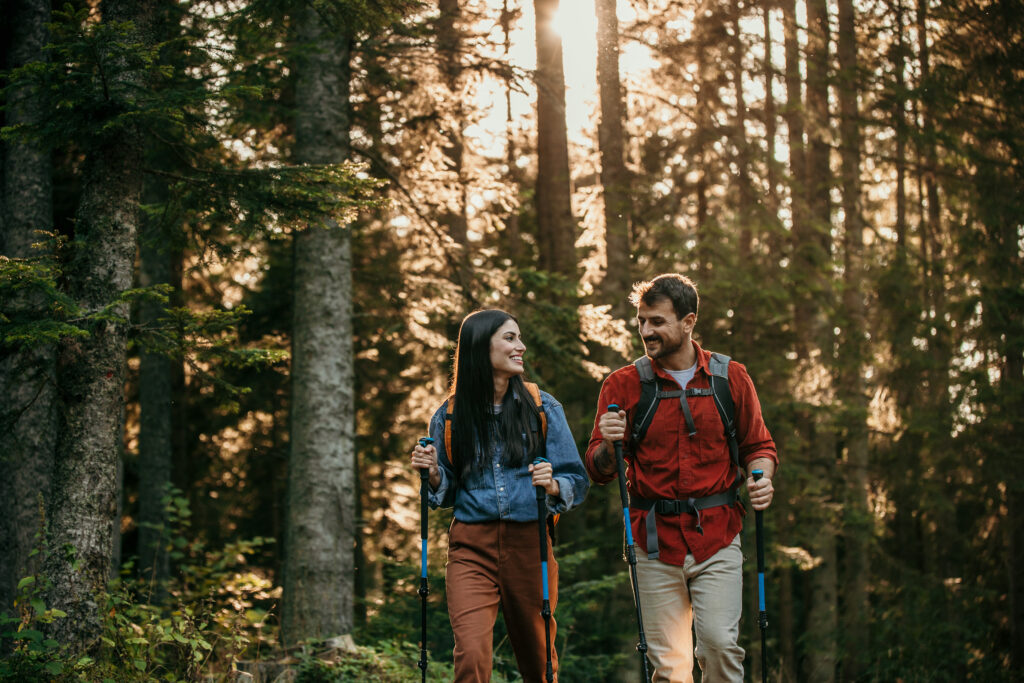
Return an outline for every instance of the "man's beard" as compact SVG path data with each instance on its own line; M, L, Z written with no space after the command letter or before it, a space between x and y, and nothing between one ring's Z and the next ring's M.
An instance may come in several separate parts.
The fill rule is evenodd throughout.
M682 341L680 340L673 344L666 344L664 339L658 338L657 341L659 342L657 350L653 352L650 350L646 339L644 340L645 344L645 353L652 359L657 359L664 356L669 355L679 350L682 346Z

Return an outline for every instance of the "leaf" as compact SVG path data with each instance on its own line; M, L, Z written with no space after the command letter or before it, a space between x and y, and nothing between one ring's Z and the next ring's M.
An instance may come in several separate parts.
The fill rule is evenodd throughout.
M34 584L36 580L36 576L26 576L19 581L17 585L17 589L20 590L26 586Z
M146 664L144 660L138 659L134 659L133 664L137 669L144 672L146 669Z
M42 615L46 612L45 602L40 598L35 598L30 601L30 603L37 615Z
M31 629L24 629L12 637L18 640L26 640L34 642L40 642L43 638L43 633L39 631Z
M63 671L63 663L59 661L51 661L46 663L43 668L46 671L52 675L60 675Z

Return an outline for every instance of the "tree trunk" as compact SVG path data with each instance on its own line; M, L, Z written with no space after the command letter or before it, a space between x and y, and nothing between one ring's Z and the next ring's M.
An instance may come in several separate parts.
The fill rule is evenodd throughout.
M794 227L795 251L794 258L799 285L795 315L798 340L798 357L811 376L830 377L833 370L833 336L826 302L830 301L831 207L830 127L828 78L829 60L829 25L827 0L811 0L807 3L808 23L807 85L807 127L809 142L806 171L808 206L807 221ZM835 680L835 665L838 657L837 640L837 606L836 527L832 510L835 500L831 485L835 463L835 433L828 412L819 406L809 406L810 411L801 427L811 472L822 482L813 510L807 510L811 551L820 564L811 573L806 666L808 679L814 683L825 683ZM831 387L823 387L820 402L831 401Z
M456 258L455 278L464 293L467 304L473 303L472 284L473 272L470 261L468 234L467 202L468 184L463 170L465 150L464 135L465 117L462 87L462 59L463 41L459 0L438 0L440 13L436 24L438 52L441 74L448 94L442 101L446 107L441 116L441 134L447 143L443 149L447 162L447 186L439 199L441 204L438 220L446 229L453 242L462 249L461 255Z
M356 533L352 325L352 292L350 238L347 228L329 220L311 225L296 234L294 244L294 326L293 331L291 441L282 615L282 640L288 647L311 638L321 639L349 632L353 625L353 547ZM349 155L350 37L324 26L315 8L309 6L298 17L297 41L310 49L296 69L295 162L300 163L340 163Z
M597 34L597 76L600 94L599 144L601 157L601 180L604 198L606 272L602 287L605 301L612 304L612 314L621 319L628 319L631 312L624 294L630 290L633 280L631 267L630 228L631 205L629 188L630 178L625 164L624 143L627 135L624 128L625 110L619 73L619 33L615 0L594 0L598 25Z
M174 441L174 390L181 365L163 355L142 351L140 359L139 382L139 501L138 568L141 577L150 581L154 598L158 600L169 575L169 560L165 545L169 542L165 496L170 491ZM174 259L180 259L180 251L176 254L169 250L169 241L156 216L143 219L140 243L139 286L144 287L160 284L175 284L175 291L180 290L180 283L174 283L175 272ZM144 326L153 325L166 313L163 304L147 301L140 306L139 323ZM154 187L146 190L148 205L168 200Z
M38 570L37 562L30 560L35 534L41 527L40 498L48 502L56 448L57 414L54 347L48 346L26 351L1 350L0 362L0 469L4 474L0 479L0 558L0 612L11 610L18 580ZM36 144L12 139L2 143L2 169L0 173L0 252L13 259L42 255L30 245L44 238L33 231L52 229L53 222L51 161L49 151ZM11 3L8 18L13 28L2 66L7 69L46 59L42 48L48 39L49 2L25 1ZM8 90L3 126L40 121L46 114L38 97L29 89ZM27 296L18 301L4 302L7 310L38 311L44 304Z
M807 220L807 200L806 196L807 184L804 112L804 103L802 91L799 36L796 14L796 0L782 0L784 32L786 100L783 117L786 123L789 160L790 190L792 221L792 230L794 234L801 234L807 230L803 227Z
M844 321L840 349L839 376L840 398L845 418L845 497L843 533L845 563L843 581L844 680L858 680L864 672L865 655L868 651L868 626L870 622L868 592L871 522L868 495L868 401L864 378L866 325L864 298L862 288L865 277L860 171L861 158L858 102L859 80L857 59L856 14L852 0L840 0L838 15L839 100L841 116L842 199L844 217L843 248L844 263L842 304Z
M140 355L139 386L139 457L138 570L141 577L150 581L150 600L157 603L163 598L165 585L170 573L169 559L166 548L169 538L166 496L170 490L177 434L175 396L182 379L182 364L164 355L143 351ZM141 288L160 284L173 286L169 306L181 306L181 267L182 259L180 227L167 207L169 199L166 182L162 178L149 176L144 184L143 195L145 205L166 207L159 215L145 215L141 222L138 281ZM171 46L179 27L179 20L170 3L164 2L154 24L154 39ZM174 152L164 148L161 142L150 138L147 142L147 166L173 173ZM145 300L139 310L139 323L144 327L157 325L166 312L165 305ZM180 65L182 57L179 51L174 60Z
M561 39L551 25L558 7L558 0L534 0L536 19L537 70L536 77L537 92L538 168L536 187L537 228L541 267L550 272L564 275L571 282L576 283L577 261L575 252L576 226L572 215L565 103L565 88Z
M110 572L113 549L113 526L117 508L118 458L121 450L126 368L127 322L109 320L96 324L87 338L62 342L58 362L59 384L63 404L50 518L51 544L46 563L51 584L47 604L65 611L69 617L55 621L51 629L56 639L78 652L90 646L99 635L100 624L95 592L104 588ZM81 197L76 216L76 253L68 273L71 293L85 311L97 312L132 286L142 179L142 136L138 129L127 124L117 135L97 138L87 148ZM133 22L136 40L151 45L149 25L155 11L155 1L108 0L101 5L103 22ZM143 87L143 77L137 72L125 71L121 77L133 88ZM121 305L114 312L127 321L127 306Z
M740 263L749 264L752 248L753 233L751 229L755 221L755 208L756 202L752 179L748 138L746 130L747 110L743 85L743 61L744 47L741 37L741 16L742 10L739 0L731 0L730 13L731 35L729 39L731 59L731 75L736 107L732 123L732 138L736 153L736 158L738 199L737 212L739 223L739 253ZM749 338L742 330L743 316L733 322L740 339Z
M506 142L506 165L508 169L508 181L517 199L521 195L522 179L517 165L518 155L515 134L515 118L512 106L514 84L510 75L505 76ZM516 200L505 220L503 246L513 266L518 267L523 256L521 239L520 216L521 206ZM512 45L511 37L513 16L508 0L504 0L500 20L503 36L504 59L510 62Z

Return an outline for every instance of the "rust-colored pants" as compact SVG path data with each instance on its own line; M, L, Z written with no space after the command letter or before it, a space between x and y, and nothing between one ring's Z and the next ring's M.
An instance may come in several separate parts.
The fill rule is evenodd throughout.
M545 624L541 612L543 599L538 524L534 522L510 522L462 523L455 519L450 527L448 560L446 568L446 589L449 614L454 634L454 669L456 682L481 682L490 680L492 668L493 629L500 604L518 667L524 681L541 683L545 680L546 660ZM556 632L554 615L558 592L558 566L554 558L548 538L549 601L552 613L550 628L553 667L556 672L558 667L554 644Z

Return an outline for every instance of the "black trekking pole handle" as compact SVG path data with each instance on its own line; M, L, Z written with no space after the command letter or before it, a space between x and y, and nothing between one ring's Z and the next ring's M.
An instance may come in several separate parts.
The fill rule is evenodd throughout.
M421 599L421 640L420 657L418 665L422 673L422 682L426 682L427 662L427 596L429 591L427 573L428 503L429 467L420 468L421 535L421 572L419 592ZM433 438L423 437L418 442L423 449L434 443Z
M615 440L614 447L618 476L618 482L623 511L624 525L626 541L626 554L633 587L638 629L638 643L636 647L641 659L642 674L644 683L650 683L651 679L647 657L648 648L643 623L636 568L637 561L631 527L630 511L629 506L630 501L627 486L625 465L622 450L622 440ZM611 403L608 407L608 412L616 413L620 410L617 404Z
M765 566L763 520L763 511L755 510L757 566L758 574L758 599L759 613L758 618L761 640L761 658L762 682L767 683L767 651L766 640L767 618L765 599ZM751 475L755 482L760 480L765 472L761 470L752 470Z

